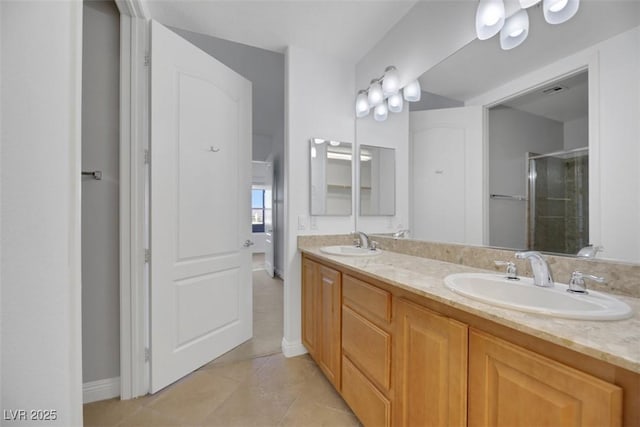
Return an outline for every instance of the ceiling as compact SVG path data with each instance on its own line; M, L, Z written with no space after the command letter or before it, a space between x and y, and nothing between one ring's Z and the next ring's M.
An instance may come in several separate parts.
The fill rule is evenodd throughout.
M473 98L531 71L556 61L634 27L640 25L640 1L604 0L583 0L575 16L568 22L558 25L550 25L545 22L541 8L537 6L528 9L530 28L528 37L522 45L506 52L499 47L499 34L486 41L475 40L423 74L420 79L422 90L460 101L465 101Z
M588 74L586 71L562 80L535 90L521 96L509 100L501 104L501 106L506 106L557 121L561 122L565 122L588 116ZM550 91L548 89L562 87L560 91Z
M288 45L311 50L351 62L355 64L409 11L416 1L398 0L332 0L326 1L304 0L257 1L241 0L145 0L151 18L166 25L282 53Z

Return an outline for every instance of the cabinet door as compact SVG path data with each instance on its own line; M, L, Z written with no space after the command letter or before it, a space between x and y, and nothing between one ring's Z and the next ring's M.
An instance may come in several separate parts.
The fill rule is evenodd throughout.
M320 287L320 345L320 357L318 361L320 367L328 378L338 390L340 390L341 360L341 273L330 268L320 265L318 272Z
M319 308L320 296L320 287L317 281L319 265L311 260L304 258L302 265L302 340L310 355L317 363L319 354L319 318L320 312Z
M395 372L394 424L398 426L466 426L467 342L467 326L408 301L398 300L396 307L396 340L394 348Z
M484 333L472 329L469 342L469 426L503 426L507 427L530 426L620 426L622 419L622 390L616 386L552 360Z

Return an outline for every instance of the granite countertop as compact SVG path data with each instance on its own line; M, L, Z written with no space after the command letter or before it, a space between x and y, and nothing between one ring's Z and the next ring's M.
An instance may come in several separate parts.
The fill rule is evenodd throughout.
M385 251L380 255L369 257L332 256L321 252L317 246L301 246L301 251L357 271L367 276L387 282L395 286L497 323L635 372L640 374L640 299L621 296L615 296L625 302L632 308L634 315L631 319L615 321L592 321L563 319L511 310L487 304L456 294L444 286L444 279L448 274L468 272L488 272L490 271L451 263Z

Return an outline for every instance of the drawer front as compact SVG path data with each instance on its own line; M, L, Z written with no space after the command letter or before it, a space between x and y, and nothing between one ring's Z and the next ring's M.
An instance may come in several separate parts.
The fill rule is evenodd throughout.
M342 345L343 351L356 366L372 380L381 389L388 392L390 387L391 351L391 338L390 334L381 329L348 307L343 306Z
M343 302L357 312L375 323L383 325L388 324L391 320L391 293L352 277L345 275L343 281Z
M382 426L390 426L391 422L391 403L349 360L345 355L342 359L343 374L342 394L345 400L356 415L365 427Z

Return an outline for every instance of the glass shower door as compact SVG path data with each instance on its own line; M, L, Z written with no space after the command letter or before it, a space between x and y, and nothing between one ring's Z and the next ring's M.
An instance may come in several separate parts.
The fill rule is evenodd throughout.
M588 148L579 149L540 155L528 155L529 174L528 223L528 248L534 250L570 254L576 254L578 250L589 244L588 203Z

